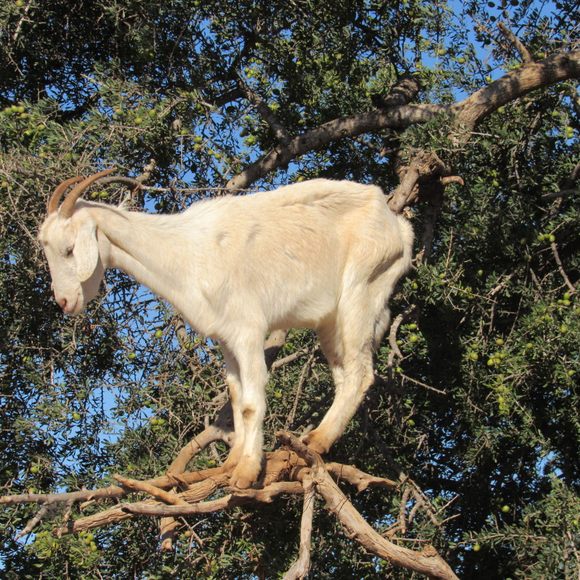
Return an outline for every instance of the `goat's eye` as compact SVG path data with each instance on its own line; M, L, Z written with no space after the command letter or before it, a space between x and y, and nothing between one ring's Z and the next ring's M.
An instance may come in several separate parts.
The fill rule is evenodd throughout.
M72 247L67 247L65 251L65 256L67 257L71 257L73 254L73 247L71 246Z

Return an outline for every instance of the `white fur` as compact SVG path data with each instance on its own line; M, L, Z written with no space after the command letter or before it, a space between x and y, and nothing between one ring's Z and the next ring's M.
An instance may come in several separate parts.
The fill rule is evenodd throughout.
M78 201L71 219L65 219L56 213L48 215L39 233L48 260L56 299L67 314L78 314L96 294L106 268L120 268L176 307L196 331L221 341L233 408L236 438L228 463L235 466L231 484L246 488L258 477L261 465L267 372L263 352L264 337L271 330L298 327L315 328L332 371L336 387L335 400L318 428L307 437L308 445L325 453L344 430L373 381L372 349L381 339L389 323L388 300L399 278L410 268L413 235L410 223L390 211L380 188L350 182L319 179L246 196L227 197L198 202L181 214L164 216L133 212L97 203Z

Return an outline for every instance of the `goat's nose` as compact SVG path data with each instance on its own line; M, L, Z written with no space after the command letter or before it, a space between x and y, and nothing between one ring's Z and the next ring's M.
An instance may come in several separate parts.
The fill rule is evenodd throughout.
M67 299L64 297L60 298L56 298L57 303L58 303L62 310L66 310L65 309L67 305Z

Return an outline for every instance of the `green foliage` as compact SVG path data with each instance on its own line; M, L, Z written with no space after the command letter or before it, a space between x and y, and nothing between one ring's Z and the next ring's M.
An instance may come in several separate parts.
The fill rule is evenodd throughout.
M276 144L272 130L239 90L239 76L267 105L292 136L334 119L367 111L406 72L420 75L423 101L444 103L461 98L515 65L517 55L507 42L497 42L496 20L510 18L537 59L567 45L574 34L571 1L544 8L528 2L466 2L460 15L455 5L409 0L396 4L380 2L200 2L196 0L78 3L25 1L1 5L0 26L6 33L0 51L0 347L0 480L4 493L69 490L106 484L114 472L138 478L162 474L176 454L219 408L224 388L219 347L192 332L183 333L169 307L119 273L108 274L106 290L82 318L64 319L52 300L48 274L35 238L50 190L67 176L113 165L134 176L153 158L158 165L150 183L164 189L148 191L141 200L148 211L176 212L207 193L184 195L177 188L219 186ZM392 359L387 339L379 349L376 368L380 380L330 456L371 473L396 478L402 468L423 488L446 524L438 528L421 509L406 535L405 546L429 540L464 578L572 578L577 572L580 425L577 413L580 333L578 295L567 286L578 281L578 196L544 198L566 184L578 157L578 112L574 85L562 83L500 108L460 150L450 137L445 117L401 134L367 134L311 152L255 187L320 176L373 181L388 190L396 186L393 147L434 150L467 184L448 187L429 255L404 282L393 302L394 315L410 311L395 337L403 358ZM146 578L278 577L289 567L297 552L301 503L285 499L268 506L188 519L173 554L159 554L155 521L131 521L77 537L53 538L50 521L19 542L13 537L35 513L30 506L0 511L2 576L13 578L141 577ZM274 431L286 427L298 432L321 419L332 398L331 378L310 332L293 330L280 356L303 353L275 371L268 386L267 447L274 447ZM321 509L317 509L313 539L313 578L408 578L406 574L362 552ZM385 533L398 519L401 496L370 489L350 498L371 525ZM195 458L192 468L212 467L225 458L226 447L217 445ZM425 205L415 208L413 220L419 247L429 216ZM127 192L109 187L90 193L95 198L118 204Z

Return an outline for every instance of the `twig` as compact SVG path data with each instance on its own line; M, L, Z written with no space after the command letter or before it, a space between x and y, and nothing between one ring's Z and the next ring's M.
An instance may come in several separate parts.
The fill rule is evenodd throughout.
M370 431L374 439L376 444L387 461L398 474L399 481L403 484L409 483L413 489L413 496L416 502L425 512L431 521L435 526L439 527L441 524L437 518L435 512L428 499L415 481L410 478L402 469L393 458L388 447L383 441L375 429L371 427Z
M260 115L270 127L274 135L279 142L286 145L290 140L290 136L285 128L269 106L263 101L261 97L250 88L241 77L238 77L238 85L249 101L253 104Z
M399 510L399 524L400 530L402 535L405 535L407 531L407 522L406 517L407 503L411 494L411 489L409 486L405 486L400 503Z
M309 349L307 348L303 348L288 355L280 359L274 361L271 367L271 371L273 371L292 362L308 353Z
M566 273L564 269L559 255L557 246L556 242L552 242L550 245L556 263L559 271L565 283L572 293L577 292L574 286L571 282Z
M397 344L397 333L400 325L403 321L405 317L404 314L399 314L393 321L390 329L388 338L391 349L388 359L388 367L392 368L395 356L399 358L404 358Z
M24 8L22 15L16 27L15 31L12 36L12 41L15 46L20 35L23 25L27 18L33 1L29 1Z
M391 349L390 353L389 353L387 365L389 369L392 369L395 356L399 358L403 358L403 355L397 345L397 333L400 326L403 321L409 318L416 308L416 305L412 305L396 317L392 322L388 338Z
M402 373L399 374L405 380L407 380L412 383L422 387L426 389L437 393L441 395L447 396L447 392L443 390L438 389L420 381Z
M40 509L34 517L30 519L24 529L16 535L16 539L20 539L33 531L36 526L41 522L44 517L48 512L50 508L49 504L44 504Z
M296 391L293 405L291 410L287 417L285 424L285 429L287 429L293 424L297 410L299 400L302 390L305 381L311 368L312 362L314 359L315 355L313 352L303 366L296 389Z
M580 190L573 188L568 189L563 189L556 192L552 192L547 194L543 194L541 198L547 200L566 196L580 193Z

